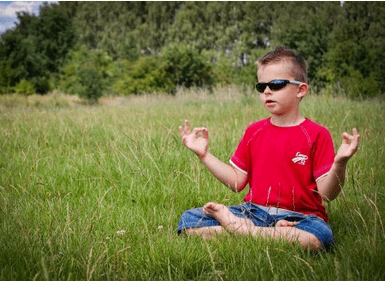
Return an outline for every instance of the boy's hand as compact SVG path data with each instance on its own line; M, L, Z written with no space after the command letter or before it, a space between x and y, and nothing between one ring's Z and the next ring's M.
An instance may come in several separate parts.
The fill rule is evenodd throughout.
M353 131L353 136L345 132L343 134L343 140L341 145L337 152L336 156L335 157L335 163L340 164L346 164L347 162L354 154L358 149L359 142L360 136L357 132L356 128L354 128Z
M185 127L179 126L179 130L182 137L182 141L184 145L198 155L201 159L205 157L207 153L209 139L208 132L207 128L202 127L196 128L194 128L192 132L190 130L189 121L185 119ZM199 134L202 133L202 135Z

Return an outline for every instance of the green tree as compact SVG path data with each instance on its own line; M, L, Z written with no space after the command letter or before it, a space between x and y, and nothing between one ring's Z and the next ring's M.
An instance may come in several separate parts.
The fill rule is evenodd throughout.
M73 50L68 54L66 63L62 68L60 78L59 76L58 88L65 93L77 95L88 99L94 101L104 94L112 85L112 59L105 51L99 50L89 50L84 45Z
M166 47L162 50L162 58L166 65L166 71L171 78L175 85L188 88L193 87L206 87L211 88L213 84L213 80L212 76L211 67L203 56L199 53L198 49L190 45L177 44L173 44Z
M14 92L18 94L29 95L35 94L36 90L33 83L24 79L23 79L14 87Z
M19 22L15 29L9 30L1 36L0 60L1 68L12 68L14 76L7 79L8 86L12 87L21 80L24 79L33 83L35 88L38 93L46 93L50 88L50 78L53 73L57 73L60 66L67 53L73 46L76 41L75 31L72 27L72 23L69 17L58 10L58 5L44 3L40 9L40 13L39 17L23 12L17 14Z
M72 24L70 17L66 14L60 11L57 4L50 4L44 3L41 7L39 17L31 23L30 28L31 43L35 56L40 56L44 65L43 67L52 73L56 73L63 63L67 53L74 47L76 40L75 30Z
M29 46L26 41L29 35L29 28L31 24L36 18L36 17L25 12L21 12L16 14L19 22L14 29L11 29L2 34L0 40L0 68L3 75L1 84L5 92L11 91L12 87L16 85L21 79L30 77L26 67L30 67L30 71L36 71L31 62L31 57L28 56L29 52Z
M318 72L332 85L340 83L348 96L372 96L377 94L382 90L384 91L383 77L380 73L383 65L385 64L383 52L385 43L385 20L383 16L385 9L385 3L381 2L345 2L343 8L343 14L338 17L336 26L330 35L329 50L325 56L326 65ZM358 83L364 87L353 87L350 85L355 85Z
M122 53L125 54L125 49L129 46L140 50L138 38L144 35L140 34L139 27L143 24L148 13L147 8L149 2L60 2L60 8L64 11L71 15L72 21L76 28L80 43L86 46L90 49L104 50L115 60L121 57Z
M166 63L158 57L154 56L142 56L136 61L132 62L125 60L116 63L114 69L120 71L115 74L115 80L113 88L116 93L126 95L159 92L174 93L176 89L176 85L166 71Z
M339 2L283 2L285 3L276 2L276 19L272 33L272 46L283 45L297 51L303 54L307 60L308 66L308 78L313 85L320 85L322 81L318 75L318 71L323 65L323 59L329 48L329 35L335 25L335 20L342 12ZM292 15L296 15L294 19Z
M106 85L103 82L103 78L104 78L102 73L96 69L89 67L83 67L85 68L80 68L78 72L79 82L83 89L77 94L81 97L85 97L90 103L96 103L101 96L103 95L103 91Z
M180 2L176 1L170 2L167 1L163 2L153 1L155 2L147 2L146 8L147 14L145 15L143 23L138 27L137 40L139 43L140 49L149 54L157 54L165 45L168 41L169 37L169 31L171 26L174 22L177 12L179 13L180 6Z

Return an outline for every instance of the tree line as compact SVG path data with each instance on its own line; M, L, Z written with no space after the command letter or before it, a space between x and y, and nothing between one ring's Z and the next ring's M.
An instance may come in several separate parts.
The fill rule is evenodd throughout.
M252 87L256 81L255 61L262 55L276 46L286 46L302 53L307 59L310 84L315 88L322 88L333 93L342 93L353 98L374 96L385 92L385 2L173 2L66 2L55 4L43 3L38 16L24 12L18 14L18 22L15 28L5 31L0 38L0 93L46 93L55 89L71 94L77 94L94 100L105 94L127 95L158 91L174 94L178 87L196 87L209 89L219 85L234 84Z

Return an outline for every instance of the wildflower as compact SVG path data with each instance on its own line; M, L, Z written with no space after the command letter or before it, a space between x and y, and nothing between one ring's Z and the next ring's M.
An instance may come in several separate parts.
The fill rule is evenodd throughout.
M117 235L125 235L126 231L124 230L119 230L121 231L117 231Z
M162 224L161 226L160 224L158 227L158 230L162 230L163 228Z

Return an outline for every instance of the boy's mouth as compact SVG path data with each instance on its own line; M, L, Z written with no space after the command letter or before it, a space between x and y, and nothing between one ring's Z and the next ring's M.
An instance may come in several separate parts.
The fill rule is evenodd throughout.
M271 99L265 101L266 104L271 104L276 102L273 100L269 100Z

